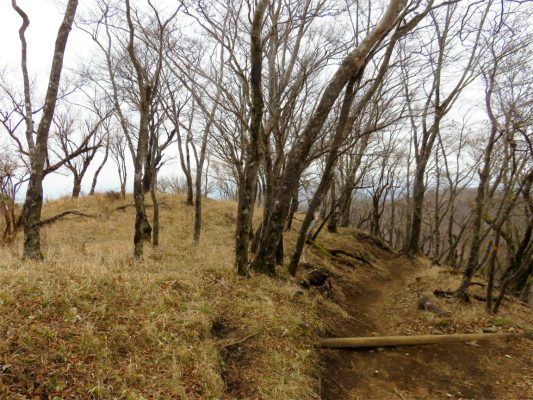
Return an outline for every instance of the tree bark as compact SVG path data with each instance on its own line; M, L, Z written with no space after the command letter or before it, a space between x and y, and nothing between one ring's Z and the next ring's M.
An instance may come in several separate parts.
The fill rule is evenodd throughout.
M153 174L153 179L151 182L150 193L154 209L153 214L153 219L152 244L153 248L158 247L159 243L158 244L159 232L159 206L157 202L156 191L156 174Z
M295 249L291 258L291 262L289 266L289 273L294 276L296 273L305 242L307 232L311 223L315 211L322 201L322 198L327 191L334 177L334 171L340 147L344 141L347 133L347 129L351 129L353 123L358 115L370 100L381 83L381 80L385 75L393 49L400 35L399 32L395 32L389 44L377 77L370 89L363 97L355 109L351 117L351 122L348 122L350 110L354 99L355 91L355 85L361 76L364 63L355 70L353 75L347 83L345 95L334 138L326 162L326 166L319 185L311 202L300 232ZM351 198L351 189L346 193L350 199L345 199L345 203L350 203ZM332 204L333 208L339 206L333 197ZM331 228L336 231L336 218ZM368 142L368 134L364 139L365 147ZM352 178L355 179L355 171ZM359 156L362 157L362 151ZM352 54L358 50L357 48Z
M330 215L327 226L328 232L333 233L337 233L337 215L336 211L337 207L337 203L335 187L335 178L333 177L331 184L331 190L330 192L331 196L330 211Z
M143 257L143 248L145 240L150 240L152 230L148 222L145 209L145 200L143 182L143 165L145 161L145 157L148 147L148 142L149 104L154 91L149 82L145 83L142 67L136 56L134 48L134 39L135 35L134 28L131 16L130 1L126 0L126 14L129 30L129 41L127 47L128 54L134 66L136 73L136 78L140 100L140 122L136 153L134 160L134 200L136 213L134 237L134 257L140 261Z
M81 190L81 177L75 173L74 176L73 189L72 194L72 198L79 198Z
M235 266L239 275L247 275L248 260L249 234L251 227L254 208L259 168L262 156L262 120L264 103L262 89L262 63L263 51L261 37L261 30L263 22L263 16L269 0L260 0L257 5L254 14L251 31L251 70L250 85L252 106L251 110L250 139L249 149L245 169L245 175L238 194L238 207L237 224L235 240ZM258 271L270 273L271 272L257 267Z
M485 98L485 103L491 124L491 130L484 153L483 168L479 175L479 184L475 201L474 212L473 233L470 252L467 264L463 276L462 281L457 291L458 298L462 296L469 286L479 260L479 254L482 242L481 227L483 216L486 190L490 176L492 152L495 144L499 138L497 121L492 111L491 101L494 88L497 64L496 64L488 76L486 93Z

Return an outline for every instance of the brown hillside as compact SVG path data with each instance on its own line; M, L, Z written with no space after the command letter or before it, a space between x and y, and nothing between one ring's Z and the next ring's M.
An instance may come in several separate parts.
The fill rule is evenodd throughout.
M455 279L422 265L415 270L410 261L399 259L377 240L361 232L342 229L340 234L320 233L315 247L308 246L298 276L292 279L281 266L277 278L254 274L249 278L238 277L233 268L233 251L236 205L228 202L205 199L201 245L191 246L194 209L186 206L184 196L162 196L160 245L157 251L146 246L145 261L139 264L131 259L134 216L134 207L118 208L128 204L102 194L73 200L68 198L47 203L43 210L43 219L73 209L97 218L70 215L43 228L42 237L45 262L21 262L21 233L14 248L0 248L0 399L239 399L277 399L366 398L372 374L349 385L342 379L352 379L342 369L346 354L337 350L338 362L329 363L326 351L315 346L319 337L349 334L369 335L361 321L370 326L378 323L368 318L381 317L375 332L405 334L437 329L457 332L487 325L487 316L476 307L462 312L462 305L450 305L456 314L444 328L435 317L417 309L414 288L409 288L410 275L398 274L391 266L399 262L420 276L416 284L433 286L436 279ZM512 322L531 327L531 318L517 305L502 310L507 319L499 328L509 330ZM394 280L402 302L393 294L366 297L365 291L382 289L384 275ZM329 272L329 281L322 287L301 288L300 284L321 268ZM375 302L392 307L384 298L402 306L405 313L367 312ZM295 229L285 235L285 248L290 252L297 237ZM367 352L361 369L371 372L371 350ZM515 383L524 383L522 370L510 370ZM405 398L420 392L407 393L408 381L396 387ZM337 383L328 378L334 370Z

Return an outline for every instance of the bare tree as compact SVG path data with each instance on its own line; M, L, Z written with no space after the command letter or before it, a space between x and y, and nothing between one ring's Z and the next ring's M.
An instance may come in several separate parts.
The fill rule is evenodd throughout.
M257 5L254 14L251 31L251 69L250 86L252 107L251 108L250 141L245 169L245 176L239 191L235 252L236 252L235 264L238 274L247 276L249 232L251 228L259 168L262 157L263 143L262 119L264 103L262 89L262 69L263 49L261 37L261 28L263 24L263 16L269 0L261 0Z
M67 109L55 115L53 122L54 130L52 137L56 143L57 150L52 146L52 151L61 159L66 159L64 166L72 173L74 181L73 183L72 198L78 198L80 194L82 181L89 167L95 156L101 147L106 135L100 132L101 125L109 116L109 114L101 118L94 121L85 118L83 126L77 126L76 121L81 119L79 115L75 115L71 109ZM72 159L71 155L83 148L87 150L76 157ZM78 144L78 139L81 140Z
M482 48L479 43L482 31L484 25L492 3L488 2L485 6L463 8L459 3L450 3L441 8L430 13L435 31L435 36L430 45L431 53L427 55L430 67L429 78L430 86L427 90L427 95L424 101L420 124L415 121L413 98L408 85L410 79L405 75L407 103L410 107L414 144L416 167L413 184L413 209L411 226L407 251L417 255L420 251L420 240L425 189L424 184L425 172L443 119L450 110L463 90L477 77L476 67L479 59L479 54ZM479 14L477 25L473 29L474 38L471 44L463 71L453 86L444 80L445 69L448 65L449 49L456 42L462 41L463 36L467 37L468 26L462 22L471 18L465 18L465 12ZM447 89L451 85L451 90Z
M149 14L130 7L130 0L125 0L125 10L109 2L99 1L94 15L87 23L84 29L89 33L104 55L104 64L108 79L108 94L113 103L134 162L134 199L136 211L134 242L134 256L138 259L142 259L144 241L150 240L152 228L148 222L145 209L145 191L156 185L151 185L152 179L145 177L155 171L150 158L153 152L149 151L150 141L150 122L155 116L158 109L156 101L161 90L161 74L164 62L164 50L169 32L169 26L179 11L179 7L163 21L159 12L149 1ZM137 128L133 128L127 119L122 98L118 96L120 90L132 102L138 122ZM127 54L127 59L117 57L117 48ZM103 25L103 37L100 37L100 25ZM126 26L120 26L125 16ZM90 26L94 20L97 28Z
M381 84L387 71L394 47L399 39L416 26L421 19L429 12L430 8L407 23L398 25L398 18L403 19L410 10L403 10L405 3L400 7L396 4L397 9L393 8L392 1L386 14L374 29L348 57L344 60L335 77L330 83L321 100L327 109L317 108L314 118L318 118L318 121L310 120L305 132L308 136L304 136L300 143L318 134L315 123L323 125L334 102L340 94L340 90L346 85L344 100L332 144L327 156L326 167L321 180L302 226L296 248L292 256L289 271L292 275L296 273L308 228L313 218L313 213L321 202L331 183L340 148L345 142L353 123L372 98ZM351 108L355 93L361 84L365 65L369 62L369 58L373 57L379 48L380 43L384 38L396 25L396 30L387 44L384 57L370 88L357 103L352 112ZM299 165L295 165L285 177L289 182L289 176L302 168L302 158L306 156L305 152L310 150L306 147L302 147ZM265 253L261 262L272 265ZM329 96L335 94L335 98L324 97L328 90L332 91ZM353 75L346 80L345 74L352 70ZM297 177L291 177L291 183ZM352 56L356 60L349 60ZM273 265L267 268L273 269Z
M112 158L116 165L119 178L120 188L121 194L123 199L125 199L126 195L127 172L126 157L126 151L127 145L125 136L121 133L119 129L112 129L112 130L108 132L109 138L109 150Z
M7 146L0 146L0 214L2 214L6 225L0 234L0 243L10 245L14 242L18 225L22 221L19 221L15 211L16 197L21 185L27 180L26 168L22 168L18 159L12 154Z
M27 63L27 45L25 34L30 22L26 13L16 4L16 0L12 0L12 5L23 21L19 34L22 46L21 63L24 85L24 103L25 107L24 116L26 127L26 139L29 150L30 166L30 173L24 208L24 257L31 259L42 259L43 256L40 249L40 220L43 197L42 182L44 175L44 167L48 149L48 137L55 110L65 51L67 42L78 4L78 0L69 0L67 4L65 14L57 35L49 81L42 111L42 116L36 131L34 131L32 98Z

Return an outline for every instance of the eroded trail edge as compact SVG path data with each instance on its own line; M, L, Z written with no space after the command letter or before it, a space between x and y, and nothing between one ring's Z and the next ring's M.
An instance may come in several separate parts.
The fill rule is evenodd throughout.
M531 344L526 338L497 341L483 341L471 343L454 343L346 350L326 349L320 350L322 365L319 390L322 399L415 399L518 398L531 398L532 364ZM360 290L352 282L338 282L343 294L343 307L350 316L349 322L328 321L331 326L330 337L360 337L481 332L481 327L475 326L464 332L450 332L449 326L455 326L452 319L429 315L417 308L417 292L420 275L428 267L412 260L380 249L374 249L373 254L380 260L383 271L382 277L373 279Z

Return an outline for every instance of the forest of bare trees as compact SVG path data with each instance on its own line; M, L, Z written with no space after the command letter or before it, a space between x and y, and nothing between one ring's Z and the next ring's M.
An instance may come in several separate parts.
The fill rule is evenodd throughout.
M65 2L63 21L58 32L49 79L43 87L37 85L28 67L26 31L32 27L27 13L12 0L13 18L20 18L20 58L15 69L0 65L0 213L3 219L0 241L11 246L18 231L24 230L24 258L41 259L40 225L44 178L51 173L69 174L72 180L72 197L95 193L100 170L112 160L116 174L116 189L125 199L127 179L132 180L135 211L134 257L142 261L145 243L158 246L159 230L157 191L186 193L186 206L194 207L195 222L191 229L191 245L201 244L202 196L238 201L235 238L235 272L246 277L252 271L274 275L279 267L296 275L308 238L319 238L321 226L334 233L339 227L368 231L396 249L415 256L426 255L438 264L463 272L462 284L453 293L465 298L475 273L487 276L487 311L497 312L506 291L533 303L533 85L529 72L533 66L532 7L527 3L487 0L357 2L332 0L178 1L93 0L78 10L76 0ZM72 29L82 31L91 47L91 56L78 61L76 67L63 70L63 59L69 51L68 38ZM295 248L284 247L283 234L297 212L305 213ZM147 195L154 208L152 221L146 213ZM176 170L173 175L160 175L163 164ZM262 212L262 223L254 227L254 212ZM493 300L495 286L501 294ZM284 252L290 259L283 265Z

